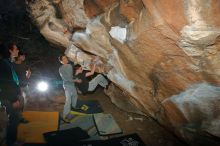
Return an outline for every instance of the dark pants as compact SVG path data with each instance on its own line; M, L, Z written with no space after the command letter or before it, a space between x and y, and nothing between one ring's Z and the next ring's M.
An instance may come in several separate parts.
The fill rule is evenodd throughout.
M3 102L2 100L2 105L6 107L6 111L9 119L7 126L7 130L6 141L7 146L11 146L16 142L17 136L17 130L20 119L19 109L14 109L11 102L6 100L4 100Z

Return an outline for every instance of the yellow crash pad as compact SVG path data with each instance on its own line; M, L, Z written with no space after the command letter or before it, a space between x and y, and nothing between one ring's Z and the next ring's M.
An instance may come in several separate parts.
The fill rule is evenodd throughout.
M56 131L58 128L59 113L57 112L49 112L31 111L26 111L24 112L23 113L23 117L29 121L29 123L25 124L19 124L18 131L18 140L24 141L26 143L45 143L44 136L43 138L43 133L49 132L52 131Z

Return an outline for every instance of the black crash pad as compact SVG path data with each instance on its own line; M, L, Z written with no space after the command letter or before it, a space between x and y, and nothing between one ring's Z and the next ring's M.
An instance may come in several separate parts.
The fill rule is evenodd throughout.
M72 109L71 113L74 114L80 113L85 114L91 114L102 113L103 111L102 107L101 106L97 100L79 100L77 101L77 105L76 109Z
M116 138L108 139L110 140L94 141L80 142L80 143L76 145L79 146L92 146L90 145L95 146L146 146L142 140L138 135L138 134L135 133L133 134L122 136Z
M51 145L52 144L36 144L30 145L26 144L22 146L146 146L142 140L138 135L139 134L133 133L135 134L131 134L122 136L115 138L114 138L107 140L88 141L75 141L71 143L67 144L63 143L55 143Z
M52 144L68 144L76 142L74 141L79 141L84 139L88 139L90 137L87 133L87 132L78 127L73 128L64 130L48 132L43 134L45 139L47 143Z

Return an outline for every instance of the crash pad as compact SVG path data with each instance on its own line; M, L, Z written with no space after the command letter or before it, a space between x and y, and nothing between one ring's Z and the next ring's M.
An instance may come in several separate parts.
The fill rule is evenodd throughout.
M43 133L44 133L57 130L58 128L59 113L57 112L49 112L31 111L27 111L23 112L23 117L29 121L29 123L25 124L19 124L18 128L18 132L17 136L18 140L23 141L26 143L45 143L44 136L43 138Z
M101 140L85 141L75 142L71 144L67 145L61 145L64 146L146 146L143 141L139 136L138 134L134 133L132 134L130 134L114 138L113 138L106 140Z
M103 112L103 110L100 104L97 100L78 100L77 103L76 109L72 109L71 113L77 115L77 114L80 115L92 114L101 113Z
M47 142L51 145L57 145L57 144L61 145L74 143L74 142L89 138L89 136L86 131L82 129L79 127L74 127L76 128L72 128L64 130L60 130L44 133L44 137Z
M104 137L99 135L96 127L94 123L93 116L89 114L85 115L77 115L77 117L76 117L69 123L64 122L60 122L59 129L60 130L72 129L71 128L79 127L86 131L90 137L90 138L86 139L89 140L104 140L108 138L109 137Z
M122 131L118 124L117 124L115 120L111 114L97 113L99 114L94 114L93 116L94 122L95 124L99 135L104 136L119 134L122 134Z

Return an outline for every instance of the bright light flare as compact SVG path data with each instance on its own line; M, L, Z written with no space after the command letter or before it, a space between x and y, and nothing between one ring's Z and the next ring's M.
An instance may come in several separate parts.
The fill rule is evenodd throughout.
M37 85L37 89L42 92L44 92L48 90L48 83L47 83L43 81L39 82Z

